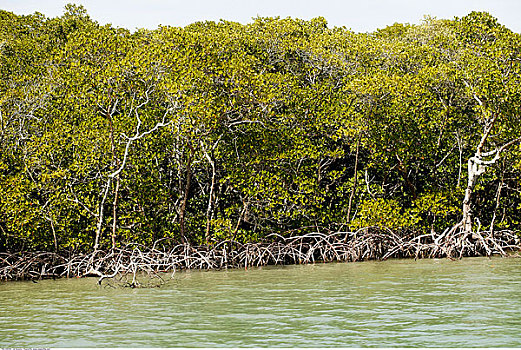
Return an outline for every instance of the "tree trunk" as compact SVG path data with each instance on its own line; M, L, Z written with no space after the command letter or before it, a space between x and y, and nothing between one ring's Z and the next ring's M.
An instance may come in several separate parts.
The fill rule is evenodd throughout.
M105 203L111 183L111 178L109 177L107 181L105 190L101 201L99 205L98 212L98 218L94 247L94 251L97 251L99 247L99 243L101 235L103 225L104 213L104 207Z
M117 211L118 199L120 184L120 178L119 173L116 178L116 184L114 192L113 209L113 214L112 235L112 249L115 249L116 245L116 237L117 217Z
M58 251L58 249L57 238L54 226L52 218L51 217L50 222L53 235L54 246L56 254Z
M194 148L189 144L188 145L190 150L186 166L186 182L184 190L183 199L181 205L179 216L180 224L180 230L181 238L183 243L187 243L187 239L185 233L185 220L186 210L190 187L192 174L191 169L192 158L195 152Z
M358 137L356 147L355 165L354 170L354 182L351 191L349 199L347 217L348 224L351 220L350 216L352 207L352 202L356 191L357 183L357 175L358 165L359 153L360 137Z
M2 112L0 107L0 130L2 137L4 134L4 122Z
M211 158L210 156L206 154L207 158L211 165L212 171L211 183L207 209L206 218L206 222L205 239L206 243L208 243L210 238L210 230L211 224L210 224L213 214L213 202L215 183L215 177L216 173L215 168L215 163Z
M521 141L521 138L514 139L506 143L502 146L490 152L482 153L482 148L490 130L488 130L484 135L481 142L476 151L474 156L469 159L468 164L468 181L462 208L463 217L461 222L463 226L464 232L471 232L472 228L472 205L471 205L473 189L478 178L485 172L487 167L496 163L503 151L512 145ZM483 160L482 157L489 157L494 156L491 160Z
M415 188L414 184L410 181L407 170L403 165L403 163L400 158L397 155L396 157L399 162L398 165L397 169L398 167L399 172L401 172L406 186L410 191L414 200L418 199L417 198L416 188Z
M468 160L468 176L467 187L465 191L465 195L462 206L462 219L463 231L468 233L472 231L472 223L473 219L472 214L472 195L474 186L479 176L484 173L487 165L494 164L501 151L496 150L494 160L490 161L482 161L482 156L485 156L489 154L482 154L483 149L497 118L497 114L492 114L487 122L479 144L473 157ZM490 153L494 155L494 152Z
M112 233L111 237L112 241L112 249L114 249L116 245L116 238L117 212L117 208L118 196L120 181L120 177L119 172L116 176L116 186L114 191L113 208L113 216ZM112 164L114 168L120 167L116 159L116 151L114 137L114 126L112 117L112 113L107 110L107 117L109 121L110 129L110 135L112 158Z
M500 200L502 189L504 185L504 173L502 173L501 180L498 186L498 188L496 194L496 204L493 213L493 215L490 226L490 236L493 237L494 233L494 227L496 218L496 214L498 209L500 205Z
M472 228L472 210L471 203L473 188L476 180L478 176L477 173L471 170L473 166L472 162L473 161L469 160L469 170L467 187L465 191L465 195L462 208L463 217L462 221L463 227L464 232L471 232Z

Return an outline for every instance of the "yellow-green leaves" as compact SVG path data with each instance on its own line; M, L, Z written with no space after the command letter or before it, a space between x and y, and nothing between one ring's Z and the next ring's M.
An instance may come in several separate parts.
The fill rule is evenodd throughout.
M473 13L461 19L447 20L428 18L420 25L394 25L374 33L357 34L344 28L330 28L324 19L258 18L246 25L232 22L198 22L184 28L168 27L132 32L93 22L82 7L68 6L64 15L50 20L41 15L19 16L0 11L0 187L0 222L0 232L20 247L53 247L52 229L56 231L58 248L91 249L97 236L102 248L128 240L148 244L161 238L209 244L220 239L255 240L273 232L326 228L330 230L371 226L396 230L441 231L459 219L459 206L467 179L467 164L492 120L493 127L486 134L481 153L492 152L520 136L521 81L520 36L501 26L487 13ZM502 157L479 180L474 193L476 212L485 228L495 216L497 225L517 227L516 210L521 203L519 150L517 144L502 152Z

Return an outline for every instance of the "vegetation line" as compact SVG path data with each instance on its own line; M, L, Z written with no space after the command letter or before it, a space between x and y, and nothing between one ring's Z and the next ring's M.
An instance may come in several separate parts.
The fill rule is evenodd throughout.
M47 18L38 13L20 16L0 9L0 254L0 279L93 274L101 277L141 270L170 270L176 268L214 268L322 261L343 261L397 257L450 257L501 254L518 246L521 202L521 35L506 28L487 12L472 12L462 18L444 19L427 18L419 25L395 24L371 33L355 33L345 28L329 27L325 19L257 18L247 25L231 22L198 22L182 28L162 26L154 30L129 30L96 23L83 7L69 4L61 17Z
M508 251L521 249L521 244L518 237L512 232L507 230L496 232L493 237L487 232L477 232L475 239L467 238L463 241L454 242L459 238L453 233L437 237L430 235L417 236L413 234L400 236L388 230L382 230L373 227L362 229L356 232L342 232L328 233L314 232L296 236L285 237L275 234L267 237L270 241L244 244L237 241L225 240L213 246L195 246L180 244L168 248L164 245L167 241L158 242L152 247L141 246L133 244L107 251L96 251L92 253L65 256L55 253L36 252L0 253L0 280L38 279L47 278L97 276L99 285L107 278L129 287L144 287L139 277L145 275L152 278L155 285L162 284L164 277L159 273L173 273L180 269L216 269L256 267L270 265L305 264L321 262L336 262L396 258L460 258L464 256L477 256L506 255ZM151 286L149 279L146 286Z

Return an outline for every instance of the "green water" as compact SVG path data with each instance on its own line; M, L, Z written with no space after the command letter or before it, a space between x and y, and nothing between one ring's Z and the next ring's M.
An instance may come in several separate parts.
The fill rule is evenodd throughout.
M0 347L242 347L246 346L265 347L363 347L368 346L391 347L521 347L521 258L471 258L459 261L439 260L398 260L382 262L347 263L240 270L177 273L173 281L159 289L118 289L97 287L95 279L79 279L33 282L0 283Z

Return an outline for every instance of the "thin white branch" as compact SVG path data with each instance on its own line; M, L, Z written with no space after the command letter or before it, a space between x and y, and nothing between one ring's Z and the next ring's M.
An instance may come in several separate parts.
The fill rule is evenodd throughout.
M464 84L471 90L473 97L478 103L482 108L483 106L483 102L482 102L474 91L473 87L465 80L464 79Z
M239 121L231 122L232 123L228 124L229 127L242 124L247 124L256 123L260 124L264 126L264 123L262 121L250 120L243 120Z
M443 164L443 163L452 152L457 146L457 144L453 146L449 151L441 160L437 165L436 163L436 168L437 168Z
M133 137L127 137L127 141L124 153L123 160L119 168L112 173L108 175L110 179L119 175L126 165L131 144L135 141L140 139L154 132L161 127L165 127L171 124L173 120L171 120L166 123L164 121L166 117L170 110L167 110L163 117L163 121L158 123L151 129L147 131L140 133L139 129L142 123L136 110L137 124L136 131ZM142 106L143 104L139 105Z
M72 187L69 183L69 188L74 197L74 199L72 199L67 196L66 199L74 203L78 204L84 208L88 213L95 217L98 217L98 215L89 208L82 202L77 198L76 194L72 188Z

